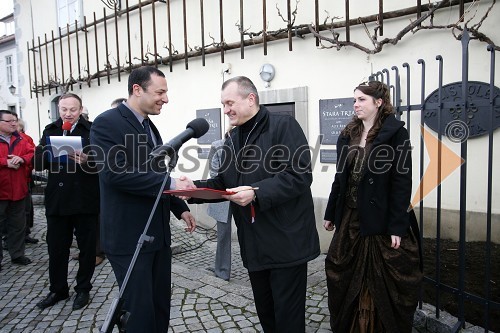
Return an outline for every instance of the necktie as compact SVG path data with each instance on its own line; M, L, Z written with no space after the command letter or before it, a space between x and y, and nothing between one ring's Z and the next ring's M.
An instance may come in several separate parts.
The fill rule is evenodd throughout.
M142 124L147 134L148 138L148 142L154 145L154 141L152 137L151 128L150 129L149 119L144 119Z

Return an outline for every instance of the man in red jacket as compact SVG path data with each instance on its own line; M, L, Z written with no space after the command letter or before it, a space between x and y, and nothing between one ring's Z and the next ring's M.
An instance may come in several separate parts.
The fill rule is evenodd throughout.
M24 166L26 170L28 186L28 194L25 199L26 226L25 239L25 243L36 244L40 241L35 238L30 237L31 229L33 227L34 217L33 203L31 194L32 190L33 182L32 178L33 164L31 160L30 163L25 163ZM33 140L30 136L25 133L25 124L23 120L18 118L17 130L20 135L26 140L35 152L35 145Z
M24 243L26 222L25 211L25 198L28 194L26 172L24 165L31 162L34 153L33 149L26 140L17 131L17 115L11 111L5 110L0 110L0 182L2 185L0 188L0 230L4 229L4 222L7 232L7 244L11 258L12 263L22 265L27 265L32 261L24 255L25 251L25 241ZM0 246L0 270L3 257L3 250Z

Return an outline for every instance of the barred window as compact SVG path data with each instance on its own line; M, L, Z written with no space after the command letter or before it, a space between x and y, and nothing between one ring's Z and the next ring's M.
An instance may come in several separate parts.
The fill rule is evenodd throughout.
M75 20L78 21L78 24L81 24L82 18L82 0L57 0L58 20L58 24L62 31L66 32L67 27L68 23L71 31L75 29Z
M13 82L13 70L12 55L9 55L5 57L6 62L6 76L7 84L12 84Z

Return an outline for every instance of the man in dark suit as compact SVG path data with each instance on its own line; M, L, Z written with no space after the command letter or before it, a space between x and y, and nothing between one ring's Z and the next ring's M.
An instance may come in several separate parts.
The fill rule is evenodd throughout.
M141 67L132 71L128 80L129 97L127 101L103 113L94 120L91 135L91 142L94 146L98 163L101 193L101 245L111 264L118 283L121 288L139 238L145 226L166 175L166 170L149 159L149 155L155 146L163 144L160 135L154 124L149 121L149 116L160 114L162 106L168 102L167 91L167 82L163 73L154 67ZM187 231L192 232L196 226L195 219L184 202L177 198L163 195L153 215L147 235L155 238L152 242L144 242L124 292L124 309L130 313L126 329L127 333L144 332L167 332L169 323L171 289L170 210L178 218L182 218L187 224ZM186 182L179 179L167 178L165 189L178 189L187 187Z

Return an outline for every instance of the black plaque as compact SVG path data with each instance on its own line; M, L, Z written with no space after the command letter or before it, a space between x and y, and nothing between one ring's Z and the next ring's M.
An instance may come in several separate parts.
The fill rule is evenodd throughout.
M319 100L320 135L322 135L321 145L336 145L338 137L341 132L348 122L350 122L354 114L353 106L354 104L353 98L341 98L337 99L331 99Z
M337 153L335 149L320 149L320 161L321 163L325 163L336 164L337 162Z
M198 158L201 159L208 159L209 154L210 150L210 148L203 148L199 147L197 151L198 151Z
M214 108L212 109L201 109L196 111L197 118L202 118L206 119L209 124L209 129L207 133L201 137L197 139L197 144L210 144L215 141L221 139L221 112L220 108Z
M443 86L441 92L441 113L440 126L438 126L439 96L439 88L432 92L425 100L423 108L424 122L433 130L440 133L453 141L456 139L464 140L470 137L476 137L488 133L489 123L491 122L490 85L486 83L474 81L469 81L467 88L467 102L468 106L464 115L465 108L463 104L462 82L455 82ZM496 86L493 93L494 101L493 130L500 126L500 89Z

